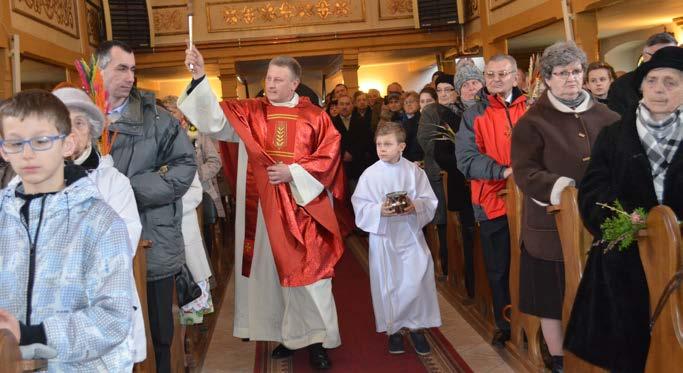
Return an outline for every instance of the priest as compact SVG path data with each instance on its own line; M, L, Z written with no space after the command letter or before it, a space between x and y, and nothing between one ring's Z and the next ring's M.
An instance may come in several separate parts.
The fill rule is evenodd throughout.
M279 56L270 61L265 81L265 97L253 99L216 101L205 74L203 57L193 45L186 50L185 63L192 73L193 80L178 101L178 107L199 130L221 141L239 143L235 237L235 276L236 282L234 336L251 340L276 341L282 343L271 353L274 359L289 357L293 350L308 347L311 365L316 369L328 369L332 364L325 350L341 345L336 309L331 288L335 265L343 253L342 237L332 204L342 204L344 199L344 177L340 160L340 137L326 113L295 91L300 82L301 68L295 58Z

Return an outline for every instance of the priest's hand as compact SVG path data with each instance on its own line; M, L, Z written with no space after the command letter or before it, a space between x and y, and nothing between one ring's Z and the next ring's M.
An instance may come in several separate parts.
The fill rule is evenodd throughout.
M0 329L8 329L14 336L17 342L21 341L20 340L21 334L19 322L15 316L4 309L0 309Z
M185 59L185 64L188 70L192 72L192 79L197 80L205 75L204 62L203 56L201 54L194 45L190 46L188 41L188 47L185 51L186 56ZM192 68L189 67L192 65Z
M281 163L280 163L269 166L267 169L269 180L271 184L276 185L292 181L293 179L288 165Z

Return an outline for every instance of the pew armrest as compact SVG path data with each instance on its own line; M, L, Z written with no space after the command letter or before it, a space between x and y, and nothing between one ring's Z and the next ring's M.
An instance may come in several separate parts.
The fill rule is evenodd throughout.
M561 206L559 205L551 205L546 207L546 212L549 214L555 214L561 211Z
M21 372L31 372L42 371L47 369L47 360L21 360L20 363L19 368Z

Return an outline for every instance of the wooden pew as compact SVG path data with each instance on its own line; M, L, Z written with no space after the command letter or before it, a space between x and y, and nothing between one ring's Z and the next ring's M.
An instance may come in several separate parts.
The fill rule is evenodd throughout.
M9 330L5 329L0 329L0 373L15 373L20 372L19 364L20 358L19 346L17 341Z
M572 186L563 190L560 204L547 207L548 213L554 214L563 251L563 255L565 275L565 289L562 320L563 330L566 328L577 291L582 275L589 250L592 244L593 237L583 225L578 208L578 190ZM585 372L589 373L606 372L603 369L586 362L565 350L564 365L566 372Z
M21 355L18 343L9 330L5 329L0 329L0 373L18 373L42 371L47 369L47 360L21 360Z
M683 262L683 256L681 236L681 228L674 213L668 206L657 206L650 210L647 221L647 228L640 232L638 241L640 254L647 280L650 296L650 312L654 313L669 282L680 269ZM651 333L651 340L646 368L646 372L669 372L680 371L683 366L683 289L679 287L671 293L656 321Z
M133 372L140 373L151 373L156 372L155 357L150 328L147 305L147 285L146 250L152 247L152 242L148 240L140 240L138 246L135 257L133 261L133 269L136 286L140 300L144 320L147 343L147 354L146 359L142 362L134 365Z
M469 303L469 299L466 288L465 281L465 263L463 247L462 228L458 212L447 210L447 235L448 257L448 270L447 283L457 297L459 301ZM446 204L448 204L448 173L443 172L443 183L446 194Z
M515 183L513 178L508 178L506 188L498 194L505 197L511 244L510 249L510 279L511 313L510 317L511 333L510 349L516 354L529 363L536 370L543 371L545 365L542 354L541 347L543 342L540 327L540 321L537 317L519 312L519 285L522 217L523 195Z

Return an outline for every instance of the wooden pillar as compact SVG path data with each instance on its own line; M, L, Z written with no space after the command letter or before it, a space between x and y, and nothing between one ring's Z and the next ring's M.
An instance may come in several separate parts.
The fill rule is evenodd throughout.
M586 12L578 13L574 14L572 22L574 39L578 47L582 49L587 55L588 62L598 61L600 57L599 52L599 45L596 11L588 11Z
M221 99L233 99L238 98L237 91L237 84L238 84L236 71L235 64L235 60L219 60L219 77L221 84Z
M497 54L508 54L508 46L507 39L503 39L501 40L489 42L485 42L483 48L483 55L486 62L489 58Z
M4 48L0 48L0 100L6 99L12 96L12 76L9 49Z
M489 0L479 0L480 17L483 49L483 56L486 62L491 57L497 54L508 54L508 46L507 39L499 39L493 40L490 34L489 15Z
M359 89L358 72L359 67L358 60L358 49L344 49L342 57L343 57L342 66L341 70L344 83L347 87L349 96L351 95Z

